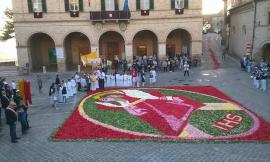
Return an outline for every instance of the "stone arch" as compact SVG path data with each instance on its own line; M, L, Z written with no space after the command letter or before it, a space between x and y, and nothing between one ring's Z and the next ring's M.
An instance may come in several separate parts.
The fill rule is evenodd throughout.
M133 55L136 56L158 56L158 36L153 31L149 30L141 30L139 31L138 31L134 34L132 42L133 46Z
M107 31L102 33L100 36L98 41L99 45L99 54L101 58L105 58L111 61L113 61L115 56L116 56L120 59L124 59L126 57L125 54L125 40L123 36L123 35L116 31L110 30Z
M91 46L89 38L84 33L80 32L71 32L64 38L64 42L63 40L65 54L66 68L68 70L75 70L80 63L81 65L81 61L80 56L84 54L87 54L91 52Z
M166 55L170 57L175 57L177 53L178 54L186 54L189 56L191 56L191 52L192 38L191 33L186 30L181 28L177 28L175 29L170 31L167 36L166 41Z
M263 43L260 49L261 49L261 54L262 58L266 59L267 62L270 63L270 41L267 41Z
M28 43L29 58L30 67L31 71L35 72L39 72L43 70L43 66L45 66L47 71L57 71L57 62L55 46L55 42L53 38L48 34L44 32L34 32L28 39Z

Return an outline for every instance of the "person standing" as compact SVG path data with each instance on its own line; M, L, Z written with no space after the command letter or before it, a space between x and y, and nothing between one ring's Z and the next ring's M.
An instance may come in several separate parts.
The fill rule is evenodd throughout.
M144 71L142 71L141 76L142 85L144 88L146 80Z
M63 79L62 84L62 91L59 93L62 93L63 101L63 103L67 103L67 87L65 82L64 81Z
M54 96L56 92L55 83L52 83L49 90L50 103L52 104L52 107L55 107L54 102Z
M100 89L104 89L105 79L106 75L105 75L104 71L101 71L99 77L99 87Z
M37 86L38 84L39 93L42 93L42 80L40 76L38 74L37 76Z
M138 77L138 72L136 68L134 66L131 71L132 80L133 86L134 87L138 86L137 85L138 79L137 81Z
M7 124L9 125L10 131L11 142L13 143L17 143L18 142L17 139L19 139L16 134L16 129L17 113L15 111L16 104L14 102L10 102L8 107L7 108L5 112L6 116Z
M72 77L71 82L73 95L72 96L76 95L77 93L77 85L75 80L74 77Z
M55 83L57 86L60 85L61 82L60 81L59 75L57 73Z
M95 74L92 72L91 71L90 77L91 87L91 91L95 91L96 89L96 83L97 79Z
M190 67L188 63L186 61L184 64L184 76L186 79L186 74L189 78L189 67Z
M13 95L15 94L17 90L17 86L14 80L12 80L11 85L10 85L12 89Z
M81 91L81 78L78 73L79 72L76 72L74 77L77 84L78 85L77 90L77 91Z
M154 85L156 83L156 79L157 75L155 69L152 68L150 72L150 78L149 76L150 85Z

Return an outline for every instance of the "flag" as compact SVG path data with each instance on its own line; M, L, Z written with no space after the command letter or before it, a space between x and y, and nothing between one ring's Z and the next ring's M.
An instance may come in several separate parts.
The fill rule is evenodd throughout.
M125 0L124 2L123 11L129 11L128 0Z

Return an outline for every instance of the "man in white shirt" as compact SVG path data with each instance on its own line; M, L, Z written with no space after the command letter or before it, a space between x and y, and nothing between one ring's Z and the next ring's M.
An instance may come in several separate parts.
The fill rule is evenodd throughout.
M12 90L13 92L13 96L15 94L17 90L17 86L14 80L12 80L11 85Z

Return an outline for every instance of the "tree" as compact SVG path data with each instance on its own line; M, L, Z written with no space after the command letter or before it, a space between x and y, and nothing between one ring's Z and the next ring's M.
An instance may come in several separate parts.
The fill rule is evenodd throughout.
M14 33L14 29L13 14L12 10L7 8L4 13L6 18L7 18L7 19L3 28L1 31L2 32L0 36L0 41L6 41L12 38L14 38L15 34Z

